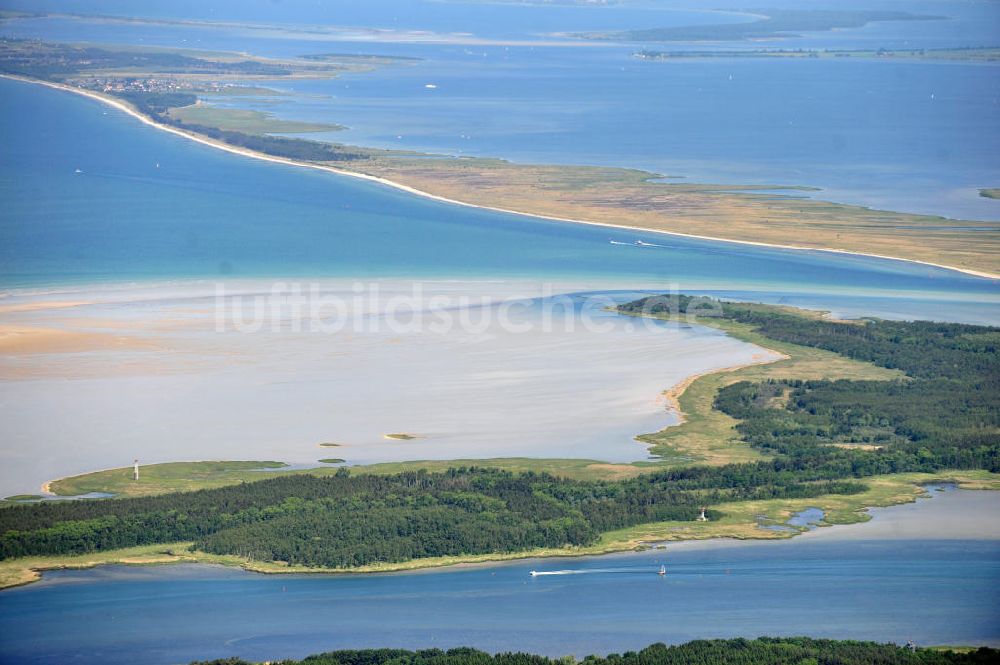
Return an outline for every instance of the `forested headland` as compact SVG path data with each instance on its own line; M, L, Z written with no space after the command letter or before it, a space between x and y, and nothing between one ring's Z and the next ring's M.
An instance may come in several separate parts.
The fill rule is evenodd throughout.
M985 647L965 652L925 649L913 649L892 644L841 640L812 639L803 637L781 638L762 637L757 639L699 640L673 646L655 644L641 650L603 656L588 656L579 661L571 657L553 658L522 653L504 653L493 655L470 648L436 649L413 651L390 649L345 650L313 655L301 660L272 661L272 665L425 665L572 665L578 662L589 665L873 665L984 665L998 662L1000 651ZM247 661L236 658L197 662L191 665L252 665Z
M695 520L705 505L709 521L725 514L727 502L856 494L866 490L864 479L883 474L964 469L1000 470L1000 420L997 347L1000 329L981 326L919 322L864 321L838 322L772 307L659 296L622 305L621 312L654 316L719 317L748 324L770 339L823 349L905 372L905 378L892 381L796 381L739 382L719 391L714 406L736 418L743 442L767 454L764 460L748 463L661 469L625 480L576 480L540 473L520 473L468 466L443 472L411 471L389 475L355 474L342 468L333 476L292 475L212 489L147 497L17 505L0 510L0 558L90 553L151 544L193 542L196 550L258 561L340 569L438 557L527 552L543 548L581 547L595 544L603 533L648 523Z
M837 380L742 382L721 389L714 406L740 421L737 428L746 444L804 466L818 465L839 470L842 478L911 471L931 472L946 468L1000 470L1000 328L950 323L875 320L835 321L762 305L726 302L676 295L650 297L620 306L620 312L663 317L720 318L748 324L764 337L797 345L825 349L847 357L904 372L907 378L895 381Z

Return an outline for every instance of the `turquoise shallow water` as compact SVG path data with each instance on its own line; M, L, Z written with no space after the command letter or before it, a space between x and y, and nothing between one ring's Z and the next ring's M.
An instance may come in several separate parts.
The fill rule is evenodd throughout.
M576 280L613 289L674 287L867 314L996 322L1000 319L997 283L913 264L810 252L776 250L558 223L440 204L360 181L235 157L152 130L95 102L37 87L0 80L0 288L7 292L83 291L109 283L301 277ZM201 567L149 569L119 568L53 573L41 584L0 593L0 663L106 663L174 663L215 656L281 657L340 647L472 645L491 650L523 649L552 654L606 652L709 636L792 634L904 641L999 644L1000 560L995 540L891 538L891 530L848 542L804 541L669 550L667 580L654 575L665 553L658 551L568 562L535 562L448 572L362 577L262 577L231 570ZM529 580L532 567L580 569L584 574ZM996 514L996 504L962 505L946 517Z
M360 278L403 277L575 279L619 285L739 290L778 299L784 294L833 295L839 297L892 296L911 303L910 316L929 310L927 300L956 303L955 319L992 320L997 314L997 283L910 263L810 252L770 249L547 221L438 203L358 180L237 157L150 128L96 102L28 84L4 81L0 82L0 135L5 149L0 167L0 285L8 289L108 282L212 278L346 276ZM946 306L934 308L935 316L949 316ZM633 245L639 239L657 246Z

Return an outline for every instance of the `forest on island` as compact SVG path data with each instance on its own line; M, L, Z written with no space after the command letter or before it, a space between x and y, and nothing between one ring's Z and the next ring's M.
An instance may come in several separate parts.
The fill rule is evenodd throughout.
M986 665L998 662L1000 651L984 647L967 653L907 648L892 644L841 640L812 639L803 637L781 638L762 637L757 639L699 640L673 646L654 644L640 651L587 657L580 661L572 657L552 658L521 653L504 653L493 655L470 648L457 648L448 650L432 649L417 651L390 649L346 650L314 655L301 660L270 661L274 665L572 665L579 663L586 665L917 665ZM191 665L252 665L247 661L236 658L197 662Z
M839 469L838 477L856 477L911 471L931 472L946 468L1000 470L1000 329L994 327L921 321L911 322L880 320L837 321L806 316L779 308L674 295L650 297L620 306L622 313L723 318L747 324L769 339L832 351L846 357L905 372L907 378L896 381L773 381L758 383L740 382L720 390L714 407L741 421L736 427L749 445L785 459ZM830 444L863 444L876 450L846 449Z
M623 481L579 481L532 473L515 474L497 469L459 468L440 473L418 471L389 475L352 475L344 468L332 477L293 475L220 488L142 498L34 503L0 510L0 558L45 554L75 554L148 544L193 540L198 550L260 560L329 567L347 567L439 556L513 552L536 548L594 544L602 532L648 522L696 519L701 506L735 500L814 496L862 491L858 483L826 480L819 474L794 475L770 463L748 467L735 466L720 473L669 472ZM719 514L708 510L710 520Z
M353 474L343 468L333 477L291 475L214 489L139 498L34 503L0 509L0 557L84 553L150 544L193 541L197 550L264 561L341 568L432 557L500 553L594 544L602 533L649 522L695 520L701 506L713 506L707 518L718 519L727 502L779 498L803 498L865 491L864 478L887 473L949 469L1000 469L1000 362L996 353L1000 332L997 328L955 324L877 321L836 322L775 308L690 298L657 296L621 306L622 312L667 316L722 317L752 325L768 338L819 348L906 372L906 378L895 381L802 381L740 382L719 391L714 406L738 419L737 429L748 444L769 453L768 459L751 463L666 469L619 481L581 481L541 474L468 467L437 473L418 471L387 475ZM854 443L868 444L862 448L837 445Z

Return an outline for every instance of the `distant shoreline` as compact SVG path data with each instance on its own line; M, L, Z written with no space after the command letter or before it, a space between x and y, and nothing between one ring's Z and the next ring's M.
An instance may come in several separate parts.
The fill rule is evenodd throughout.
M10 74L0 74L0 78L45 86L54 89L77 94L100 102L126 113L147 125L205 145L237 155L284 165L312 169L373 182L414 195L444 203L537 219L584 225L651 233L709 241L788 250L820 252L904 262L938 268L985 279L1000 280L1000 274L932 262L887 255L852 251L843 249L811 247L718 237L628 225L622 225L563 217L528 213L499 207L480 205L438 195L385 178L326 165L274 156L235 146L158 122L138 111L125 102L96 92L61 83Z

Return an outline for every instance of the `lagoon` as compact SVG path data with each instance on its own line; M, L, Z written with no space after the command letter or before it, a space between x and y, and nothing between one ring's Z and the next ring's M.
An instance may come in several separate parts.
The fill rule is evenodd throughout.
M644 454L630 435L670 423L657 392L691 373L761 358L762 350L693 326L634 332L615 316L605 335L488 335L303 337L280 330L253 335L216 335L211 327L216 288L262 294L277 281L319 283L328 292L351 293L356 283L393 293L423 283L431 294L519 296L531 321L541 293L631 298L639 291L685 290L830 309L836 314L994 322L1000 320L998 283L906 262L755 247L545 221L422 200L372 183L235 157L158 132L89 100L19 83L0 81L0 285L4 324L111 336L118 345L70 352L47 350L3 357L4 487L128 460L270 456L304 463L330 453L315 444L344 435L367 446L337 448L350 461L498 454L574 455L623 460ZM217 567L107 568L49 573L39 584L0 593L0 662L79 663L172 663L215 656L282 657L341 647L471 645L490 650L522 649L555 655L615 651L708 636L791 634L934 643L1000 644L1000 552L996 494L953 492L917 504L879 511L872 523L816 532L782 543L685 543L647 552L558 562L540 561L395 575L266 577ZM719 177L755 172L763 181L822 185L842 199L976 216L996 203L969 197L973 180L994 185L996 67L899 64L837 68L796 62L775 85L813 91L788 109L791 124L775 129L776 168L761 172L739 136L755 123L731 125L727 151L705 156L699 132L658 142L633 139L637 165ZM709 81L705 96L714 107L757 88L773 71L757 63L686 65L660 80L656 62L634 70L629 48L518 50L490 77L471 82L465 59L484 55L435 45L422 69L316 84L314 102L293 107L305 113L345 112L363 143L391 142L405 126L408 148L449 149L453 130L499 116L513 123L481 134L464 150L539 160L611 162L619 157L618 116L580 97L577 126L552 106L531 117L491 96L507 75L519 80L513 104L527 107L548 84L547 73L581 67L612 96L654 82L695 101L696 81ZM904 98L907 122L897 122L883 96L866 90L898 79L922 95L932 87L943 103ZM811 132L811 114L841 96L854 105L843 135ZM78 24L38 22L28 28L83 38ZM406 93L430 75L441 83L436 101ZM866 121L894 124L878 146L866 141ZM667 120L684 127L703 107L671 107ZM529 579L528 569L574 568L582 574ZM399 123L408 115L444 117L451 127ZM643 117L663 121L662 107L650 103ZM384 439L386 431L421 435L406 441ZM304 44L272 39L272 53ZM899 36L881 25L871 39ZM665 580L654 574L663 560L671 569ZM152 42L170 32L147 28ZM830 89L807 87L821 78Z
M44 299L21 300L34 308L0 317L6 326L60 331L83 346L70 353L36 333L37 343L0 355L0 412L6 444L0 454L0 497L35 490L47 480L139 459L144 463L208 459L278 460L311 467L331 455L358 464L405 460L516 457L584 458L623 463L647 458L648 452L633 437L677 422L660 392L692 375L720 368L778 359L778 355L705 327L637 321L603 310L630 294L531 297L540 289L531 283L421 281L416 295L410 283L381 280L358 295L354 282L325 280L315 302L342 303L350 309L343 319L328 305L315 320L305 307L298 316L286 305L273 314L268 282L250 281L221 304L210 287L107 288L81 295L89 304L47 307ZM317 446L321 442L337 442L336 455ZM391 433L408 433L415 438L400 440L386 438ZM498 305L478 303L489 294ZM432 298L450 305L434 309Z
M671 329L664 335L633 333L618 319L605 334L492 335L289 335L286 331L221 335L214 333L215 292L266 293L276 284L320 285L327 293L382 288L386 296L421 285L427 298L443 295L518 297L527 304L543 294L631 298L639 291L679 290L829 309L838 315L944 319L984 323L1000 322L1000 289L996 282L917 264L812 251L783 250L549 221L441 203L355 179L241 158L148 128L128 116L77 96L7 80L0 82L0 117L6 157L0 163L0 286L4 291L1 325L79 333L99 345L4 354L0 388L8 447L2 451L4 494L35 492L41 481L142 458L143 463L209 458L268 459L307 463L320 458L317 442L333 440L360 446L337 455L352 462L517 455L583 457L621 462L646 457L631 437L671 423L658 394L688 375L762 358L762 351L701 328ZM398 431L427 435L409 443L383 439L384 434ZM439 379L433 391L425 387L428 374Z
M531 7L519 3L389 2L339 9L282 5L283 24L264 30L228 25L111 23L62 17L13 20L0 26L0 35L74 42L125 43L242 51L285 58L314 53L365 53L416 58L407 64L326 80L272 81L267 84L291 95L221 100L221 104L265 110L290 119L343 124L349 130L311 137L371 146L547 163L608 165L646 169L696 182L820 187L807 195L826 200L967 219L1000 220L1000 203L980 197L977 189L1000 182L998 104L1000 68L995 62L876 61L831 59L787 61L732 59L643 62L632 56L637 49L741 49L762 47L760 42L617 44L552 39L553 32L729 22L749 17L720 12L666 11L654 4L621 3L619 7ZM945 20L879 22L857 29L817 32L763 43L766 48L924 48L993 46L1000 12L993 3L922 2L914 13L949 17ZM213 19L261 21L269 9L248 3L221 3ZM178 8L150 6L145 12L160 19ZM73 11L86 11L88 3L73 2ZM201 8L187 7L188 16L202 16ZM308 23L322 23L325 28L302 31Z

